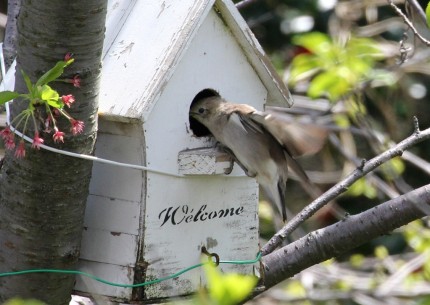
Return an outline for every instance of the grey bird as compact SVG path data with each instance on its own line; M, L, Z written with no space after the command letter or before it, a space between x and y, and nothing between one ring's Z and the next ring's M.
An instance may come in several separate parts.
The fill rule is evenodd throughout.
M298 140L289 130L291 126L279 115L274 112L261 112L249 105L229 103L219 96L213 96L199 99L191 105L190 116L206 127L225 150L245 172L247 176L254 177L262 188L268 200L280 210L284 223L287 219L287 215L285 203L286 185L289 167L303 180L307 182L308 178L302 168L293 157L293 151L297 155L318 150L318 147L305 139ZM302 132L301 136L306 136L306 132Z

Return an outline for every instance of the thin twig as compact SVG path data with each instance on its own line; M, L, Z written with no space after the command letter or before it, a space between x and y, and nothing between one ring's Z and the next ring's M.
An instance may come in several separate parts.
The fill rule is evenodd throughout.
M416 37L422 41L425 45L430 46L430 41L423 37L417 30L413 24L409 19L401 10L396 4L394 4L393 0L387 0L388 3L394 10L403 20L407 25L413 32Z
M423 253L411 260L400 268L393 274L375 291L375 295L380 296L384 296L389 295L391 290L397 288L408 275L420 268L427 262L430 256L430 254L428 251Z
M358 168L343 180L331 188L322 195L307 206L298 214L294 217L279 231L266 243L262 249L262 254L265 255L274 251L286 238L290 234L300 225L325 205L329 202L343 193L355 182L384 163L395 157L402 155L403 151L430 137L430 128L426 129L427 130L415 132L410 136L396 145L365 163L364 166Z
M251 4L258 1L259 0L243 0L239 2L235 5L238 10L242 9Z

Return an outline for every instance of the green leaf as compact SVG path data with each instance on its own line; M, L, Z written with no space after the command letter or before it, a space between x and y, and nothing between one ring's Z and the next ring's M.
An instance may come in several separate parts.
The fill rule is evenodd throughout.
M389 252L387 248L384 246L379 246L375 248L374 253L375 257L381 260L382 260L388 257L389 256Z
M426 10L426 14L427 24L430 29L430 1L427 5Z
M403 161L400 157L396 157L381 165L381 169L385 176L388 180L393 180L397 178L403 173L405 169L405 165Z
M330 52L333 48L333 44L331 40L328 35L318 32L313 32L301 35L293 37L292 42L297 45L299 45L305 48L311 52L315 54L320 54Z
M339 114L334 114L333 118L336 125L342 128L349 128L351 125L351 123L347 115L342 113L337 113Z
M22 70L21 69L21 73L25 82L26 85L29 93L30 93L31 96L34 90L32 89L34 88L32 83L28 75Z
M238 303L244 300L246 296L250 294L252 290L255 286L257 282L257 278L252 276L247 276L236 274L221 274L214 266L210 265L206 265L205 269L208 280L209 288L209 294L211 298L216 304L229 305L233 305Z
M307 294L306 289L300 281L296 280L292 280L290 281L289 281L287 286L286 289L287 294L294 297L306 297Z
M16 298L12 299L9 299L11 300L5 302L3 305L45 305L45 303L39 301L34 299L29 299L27 300Z
M48 85L44 85L39 89L40 95L40 99L44 100L46 102L51 106L57 108L62 108L63 104L57 91L53 89L49 86Z
M377 194L377 189L373 186L363 177L358 180L352 185L347 190L346 194L353 197L361 196L361 195L365 196L370 199L376 198Z
M354 267L357 268L361 268L365 261L365 259L364 255L360 254L353 254L349 259L350 264Z
M319 60L318 57L312 54L300 54L294 58L291 64L290 76L289 81L293 84L301 80L312 76L320 70L322 65Z
M2 91L4 92L0 92L0 104L5 104L7 102L20 96L20 94L16 92L12 91Z
M430 305L430 296L426 296L418 298L416 302L417 302L416 305Z
M307 94L312 98L315 98L327 95L331 101L335 101L341 96L345 94L351 88L347 81L347 78L342 76L342 73L339 73L336 69L331 71L321 73L314 78L309 86Z
M73 61L73 59L68 60L70 61L64 62L66 61L61 61L57 62L55 66L44 74L39 79L36 83L36 86L42 86L47 84L50 82L55 80L63 74L64 70L64 68L71 64Z

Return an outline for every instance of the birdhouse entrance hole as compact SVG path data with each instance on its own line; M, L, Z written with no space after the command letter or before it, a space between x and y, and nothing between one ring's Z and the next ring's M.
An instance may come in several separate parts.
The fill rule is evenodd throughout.
M210 136L211 136L211 134L209 130L203 125L192 117L189 117L190 128L195 136L199 137ZM213 96L220 96L218 92L216 90L212 89L205 89L201 91L194 97L194 98L191 103L190 108L192 107L194 103L204 98L210 97Z

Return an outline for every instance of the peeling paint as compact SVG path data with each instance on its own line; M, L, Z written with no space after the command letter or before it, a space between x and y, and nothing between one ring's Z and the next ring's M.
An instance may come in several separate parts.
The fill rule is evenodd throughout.
M213 248L217 246L218 244L217 240L210 237L209 236L206 240L206 245L207 249Z

